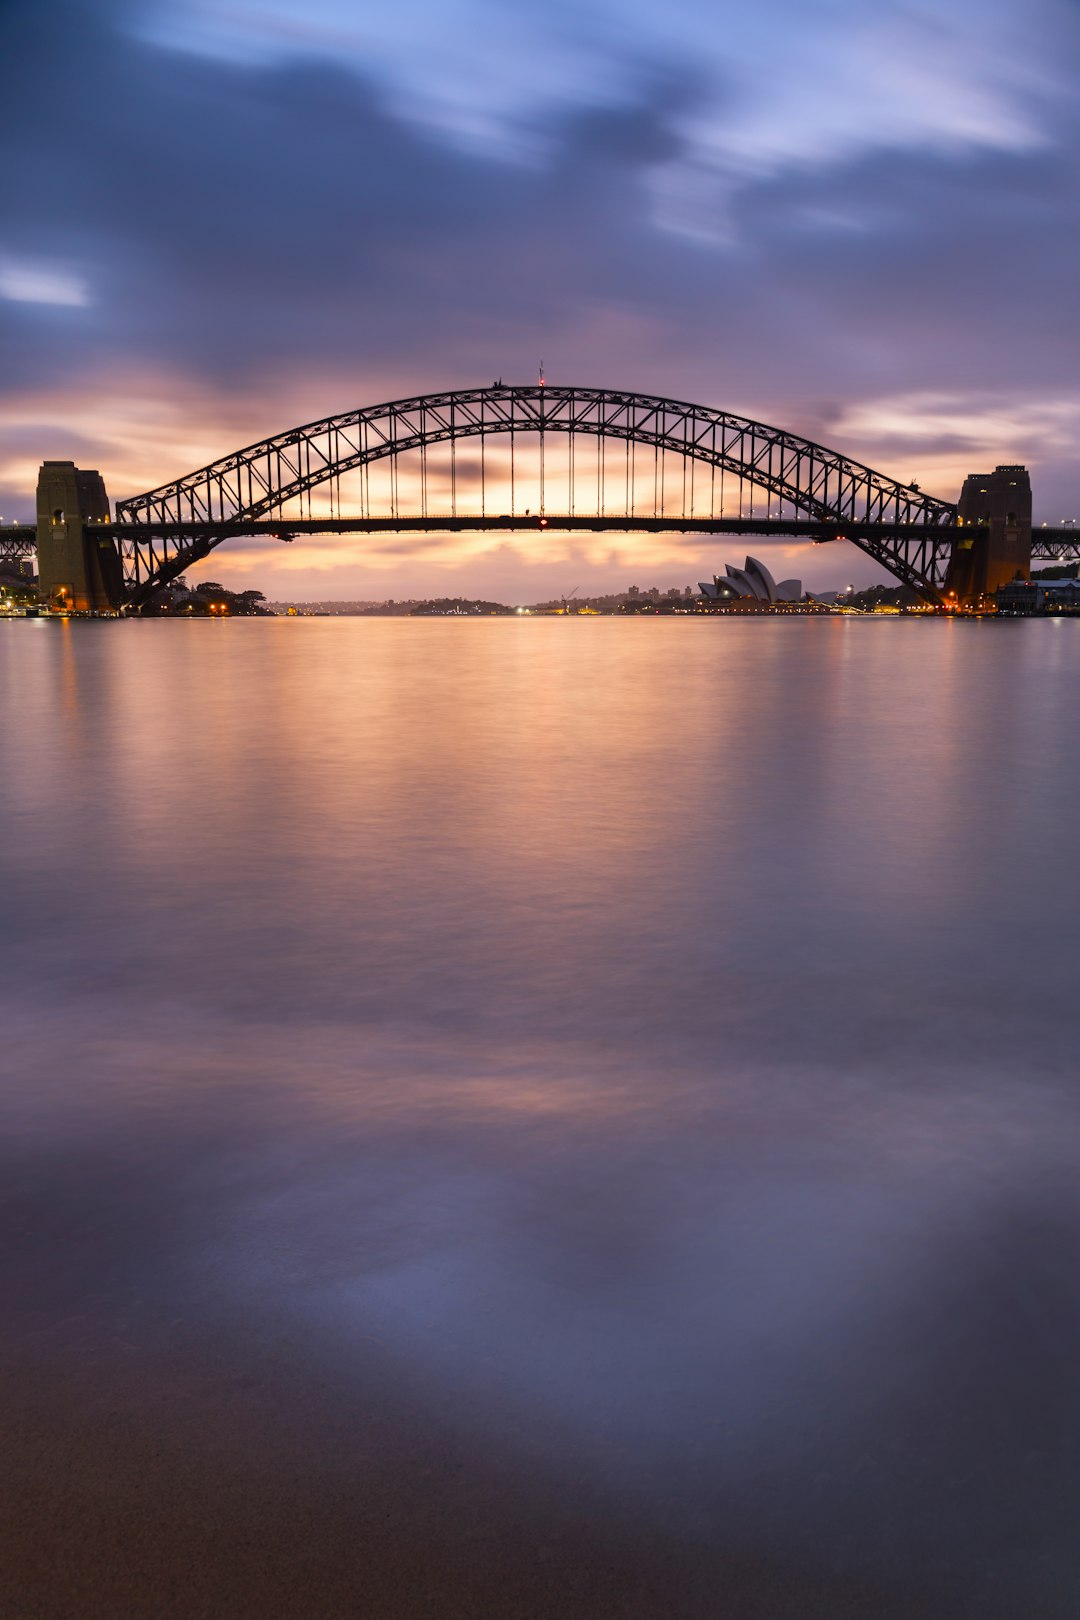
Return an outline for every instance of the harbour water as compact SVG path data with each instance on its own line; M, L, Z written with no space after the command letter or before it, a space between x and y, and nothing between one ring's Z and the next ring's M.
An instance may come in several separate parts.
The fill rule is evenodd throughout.
M5 1435L0 1612L28 1620L259 1616L561 1620L1067 1620L1080 1606L1080 1253L1078 624L796 618L785 620L286 620L0 624L0 891L5 919L0 1164Z

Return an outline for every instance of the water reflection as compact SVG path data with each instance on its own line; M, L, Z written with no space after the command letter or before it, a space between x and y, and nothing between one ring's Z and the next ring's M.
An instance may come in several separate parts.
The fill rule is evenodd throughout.
M1073 990L1078 895L1067 849L1079 780L1067 748L1072 668L1046 627L791 621L768 624L302 622L1 628L0 664L22 696L4 712L3 878L14 942L3 992L10 1076L2 1099L11 1323L5 1368L19 1417L7 1467L28 1512L11 1563L15 1607L63 1612L65 1580L105 1593L100 1612L190 1613L180 1570L213 1613L594 1615L1071 1615L1078 1573L1073 1543L1077 1207Z

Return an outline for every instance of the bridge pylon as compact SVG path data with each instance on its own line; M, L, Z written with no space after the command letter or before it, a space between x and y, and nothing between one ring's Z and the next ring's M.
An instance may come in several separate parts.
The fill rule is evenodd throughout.
M957 527L943 590L946 601L961 606L976 606L1014 578L1030 578L1032 542L1032 493L1028 470L1021 465L999 465L992 473L967 475L957 508Z
M72 461L45 461L40 469L37 490L37 554L40 592L50 604L80 612L111 611L124 602L125 590L120 556L110 530L109 498L99 471L78 469Z

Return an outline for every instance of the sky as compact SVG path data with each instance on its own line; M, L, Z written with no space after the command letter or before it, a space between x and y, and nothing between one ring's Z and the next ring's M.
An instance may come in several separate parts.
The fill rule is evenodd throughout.
M38 463L56 457L101 469L113 500L139 492L264 436L330 413L427 390L535 378L541 357L550 382L636 389L712 405L789 428L952 500L967 472L1014 460L1032 468L1037 522L1080 516L1080 345L1078 337L1080 5L1074 0L761 0L737 6L694 0L552 0L526 7L495 0L218 0L0 0L0 131L0 515L31 517ZM686 585L742 557L738 539L549 536L444 538L419 550L374 548L361 537L223 546L202 567L203 576L291 600L457 594L530 601L564 590ZM773 571L822 588L884 577L855 550L756 542Z

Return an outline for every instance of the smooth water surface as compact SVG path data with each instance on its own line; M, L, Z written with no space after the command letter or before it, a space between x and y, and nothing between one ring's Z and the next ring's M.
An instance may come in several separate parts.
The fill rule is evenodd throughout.
M367 1620L908 1620L1074 1618L1080 1609L1080 1227L1077 968L1080 955L1080 623L837 620L352 620L0 624L0 890L4 911L2 1140L4 1615L25 1620L363 1616Z

